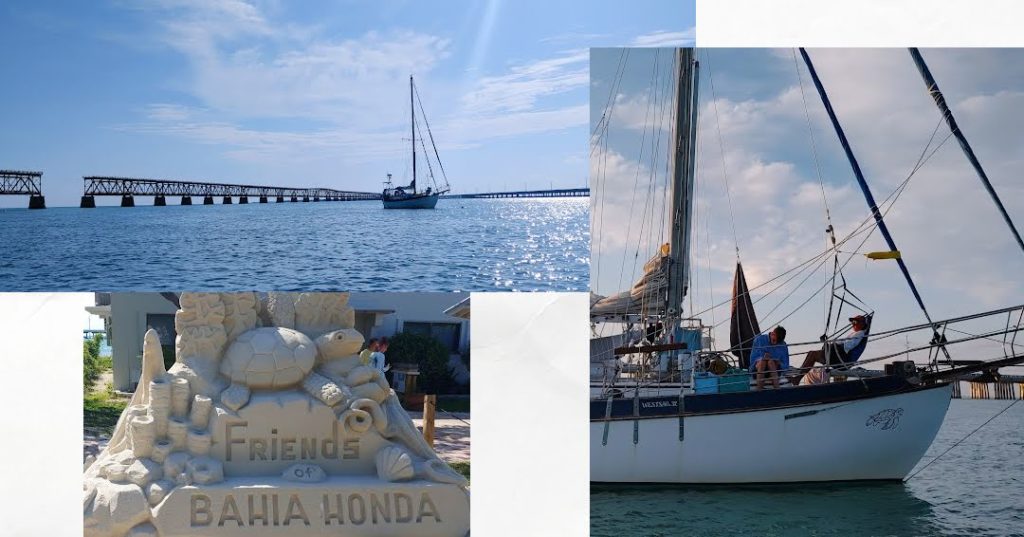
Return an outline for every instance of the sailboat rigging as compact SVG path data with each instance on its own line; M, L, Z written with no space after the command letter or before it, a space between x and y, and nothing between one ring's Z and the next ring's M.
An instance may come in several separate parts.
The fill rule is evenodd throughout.
M630 290L606 297L594 296L590 310L593 326L622 326L622 333L591 339L591 481L606 483L761 483L905 478L930 446L946 414L954 383L966 375L994 373L1001 367L1024 363L1024 355L1008 337L1024 330L1024 305L944 320L932 319L883 219L896 199L891 195L880 205L875 201L806 50L799 49L868 204L871 215L846 237L837 239L830 223L831 247L800 267L800 271L835 256L830 300L839 300L834 337L850 328L839 323L844 304L858 309L864 343L846 350L849 361L836 363L826 344L824 366L790 370L779 389L752 391L751 345L760 330L738 252L730 318L730 354L714 349L709 328L699 318L686 318L682 311L690 280L690 244L696 164L699 66L693 49L677 49L673 73L676 82L670 156L669 239L643 267L643 273ZM860 234L867 238L873 228L881 231L891 251L880 258L896 260L927 323L888 331L871 331L873 312L847 288L842 262L839 248ZM930 359L923 367L908 359L887 364L883 373L854 366L902 357L904 352L859 359L868 342L917 331L930 331L931 343L905 352L927 351ZM1004 356L996 361L953 361L948 354L949 346L1003 335ZM972 335L952 327L960 323L1006 314L1006 329ZM790 343L789 348L823 348L820 342ZM833 312L830 302L825 325L830 324Z
M392 174L388 173L382 197L383 204L385 209L434 209L440 196L450 191L450 187L429 126L415 87L413 75L409 79L412 176L410 184L406 186L393 186L392 179ZM422 133L419 140L428 169L428 175L432 184L425 189L417 189L417 124L416 106L418 102L419 108L435 158L442 175L443 185L438 185Z

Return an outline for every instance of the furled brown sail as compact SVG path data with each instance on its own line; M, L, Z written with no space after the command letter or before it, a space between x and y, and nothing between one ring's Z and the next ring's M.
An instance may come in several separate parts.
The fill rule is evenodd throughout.
M748 369L752 343L753 339L759 334L760 330L741 263L737 262L732 294L730 330L730 351L740 360L740 364L743 369Z

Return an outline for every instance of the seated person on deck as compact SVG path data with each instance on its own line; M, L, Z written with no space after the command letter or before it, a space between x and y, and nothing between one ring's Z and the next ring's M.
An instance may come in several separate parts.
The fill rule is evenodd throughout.
M762 334L755 337L752 344L752 349L750 357L751 363L751 370L756 370L756 386L758 390L762 389L765 377L769 377L774 388L779 388L779 373L789 368L789 358L788 347L785 341L786 331L782 326L778 326L767 334Z
M846 365L855 363L862 353L866 345L871 316L857 315L849 319L853 332L846 338L827 342L822 350L809 351L801 367L801 372L808 372L817 363L825 365Z

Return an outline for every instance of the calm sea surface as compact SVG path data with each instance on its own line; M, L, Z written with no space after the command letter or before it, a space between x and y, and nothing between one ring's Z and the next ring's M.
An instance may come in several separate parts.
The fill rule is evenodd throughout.
M0 290L212 290L491 291L584 291L589 287L589 202L588 198L530 200L440 200L435 210L384 210L379 202L338 202L152 207L51 208L46 210L0 209ZM149 198L137 198L136 203L149 203Z
M1020 402L906 483L723 487L591 488L591 535L621 537L644 536L799 536L991 536L1024 535L1024 402ZM948 414L935 442L917 468L920 468L1012 402L953 400Z

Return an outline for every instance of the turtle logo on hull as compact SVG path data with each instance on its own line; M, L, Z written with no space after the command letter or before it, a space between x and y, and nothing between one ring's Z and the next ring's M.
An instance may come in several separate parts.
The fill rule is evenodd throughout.
M864 425L867 427L876 427L882 430L890 430L895 428L899 425L899 420L904 411L901 407L894 409L885 409L869 417Z

